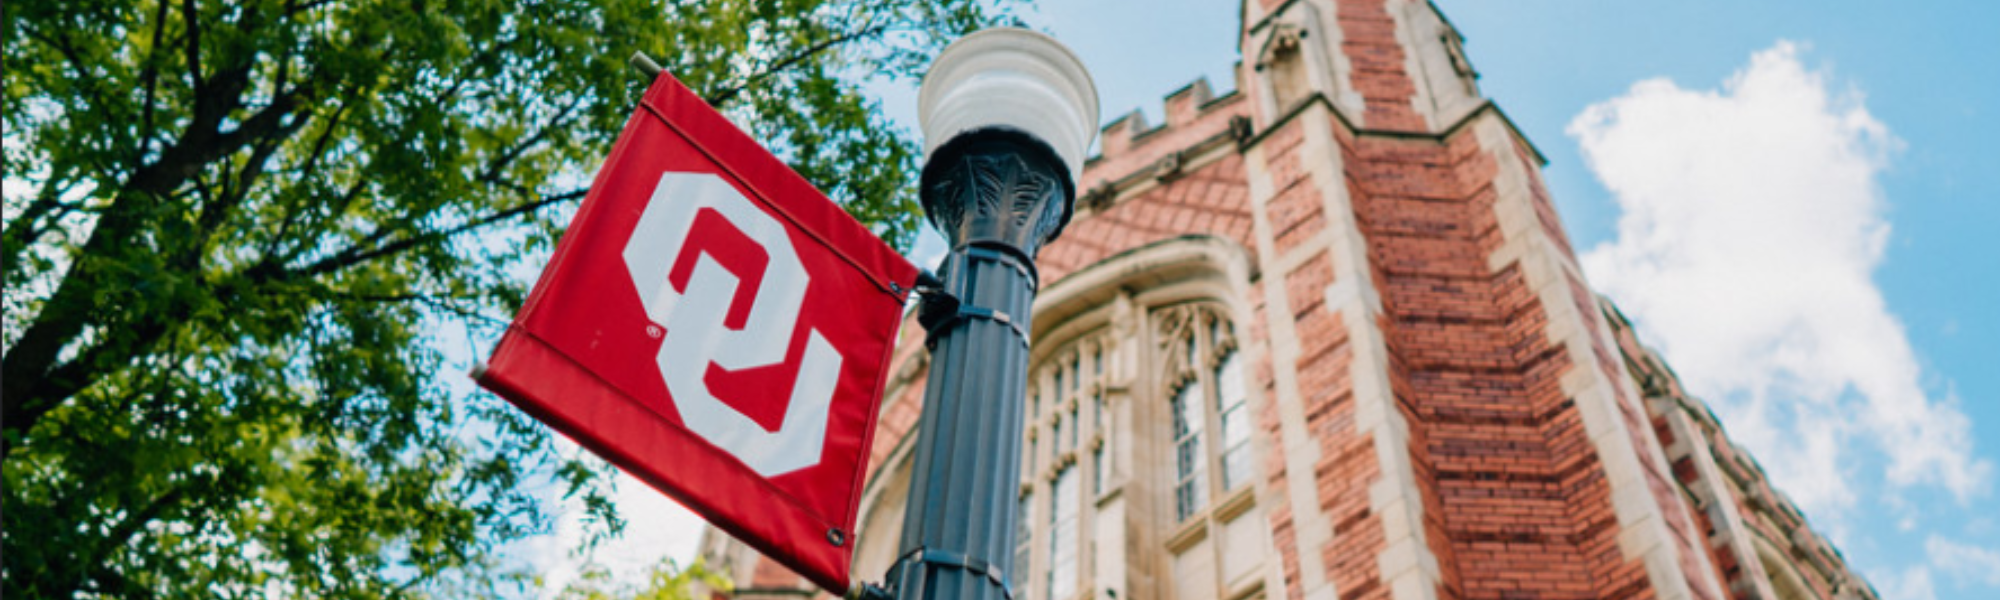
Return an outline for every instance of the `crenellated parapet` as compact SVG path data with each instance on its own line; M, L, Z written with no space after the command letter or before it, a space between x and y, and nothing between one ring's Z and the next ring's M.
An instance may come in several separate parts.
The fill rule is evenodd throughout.
M1169 181L1224 149L1232 150L1249 135L1249 105L1242 96L1233 91L1217 97L1204 77L1196 80L1167 95L1164 100L1165 123L1156 126L1148 123L1141 111L1134 110L1106 124L1100 132L1100 153L1087 161L1079 189L1078 210L1103 209L1122 194L1154 182Z
M1874 589L1849 566L1837 548L1815 531L1796 505L1772 483L1761 464L1749 452L1730 439L1710 407L1686 391L1676 375L1656 352L1640 343L1631 324L1609 300L1599 298L1599 304L1612 328L1628 371L1641 388L1651 423L1660 439L1682 492L1692 501L1707 537L1707 546L1720 577L1734 598L1818 598L1834 600L1859 600L1880 598Z

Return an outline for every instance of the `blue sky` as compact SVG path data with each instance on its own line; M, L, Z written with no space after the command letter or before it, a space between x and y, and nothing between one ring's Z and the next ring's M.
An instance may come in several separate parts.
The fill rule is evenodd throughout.
M1595 286L1619 301L1694 388L1715 405L1733 436L1752 450L1886 597L1902 599L2000 597L2000 531L1992 465L2000 450L2000 377L1988 363L2000 355L2000 245L1988 231L2000 218L2000 154L1992 140L2000 131L2000 45L1985 26L2000 19L2000 2L1645 3L1440 1L1439 5L1463 33L1486 94L1495 99L1551 160L1544 173ZM1830 116L1865 123L1843 139L1864 164L1801 166L1779 156L1815 153L1811 126L1773 125L1810 120L1800 102L1752 99L1751 86L1782 87L1792 66L1826 95ZM1719 231L1768 232L1776 243L1733 247L1755 255L1801 247L1822 250L1782 261L1727 257L1751 267L1728 269L1624 236L1620 221L1635 214L1694 223L1638 225L1659 236L1651 244L1669 246ZM1771 180L1745 181L1721 168L1687 167L1670 176L1707 182L1646 183L1642 165L1617 165L1587 149L1595 140L1601 153L1639 154L1662 163L1675 152L1715 153L1755 167ZM1688 311L1703 311L1700 320L1733 324L1783 322L1793 329L1763 338L1702 332ZM1842 229L1863 231L1860 247L1880 243L1873 260L1843 257ZM1666 289L1615 267L1651 267L1692 289ZM1640 125L1647 112L1676 115L1682 132ZM1899 432L1875 424L1902 416L1930 425ZM1647 292L1683 305L1633 310ZM1620 126L1650 137L1609 148ZM1853 360L1832 356L1843 343L1873 349ZM1823 185L1782 181L1802 170L1830 181ZM1637 198L1651 187L1658 193L1695 192L1665 200ZM1758 360L1759 351L1796 354L1796 360ZM1806 274L1844 272L1846 286ZM1656 206L1668 203L1694 206L1702 215ZM1812 389L1826 380L1847 384L1837 389Z
M2000 242L1985 231L2000 221L2000 178L1984 176L1999 165L2000 45L1987 27L2000 19L2000 2L1668 3L1440 0L1439 6L1464 35L1483 87L1550 160L1544 175L1597 289L1614 297L1695 389L1717 407L1732 435L1751 448L1887 598L2000 597L2000 537L1992 470L2000 433L2000 376L1984 362L2000 356ZM1201 75L1220 90L1233 86L1235 1L1058 0L1037 6L1028 17L1079 52L1098 80L1105 121L1137 108L1158 123L1160 96ZM1757 239L1708 252L1674 245L1741 232ZM1736 172L1681 160L1676 153L1748 165ZM1647 172L1652 164L1680 164L1679 172ZM1775 165L1774 155L1807 157ZM1680 327L1692 311L1704 320ZM890 109L908 113L891 94Z
M1899 600L2000 596L2000 522L1993 464L2000 459L2000 373L1988 363L2000 355L2000 237L1989 232L2000 219L2000 44L1992 33L2000 2L1633 2L1438 0L1463 35L1484 89L1551 161L1543 172L1595 288L1615 298L1694 390L1715 406L1731 434L1751 450L1886 597ZM1097 78L1105 121L1137 108L1158 123L1161 96L1204 74L1219 92L1233 86L1235 0L1048 0L1025 16L1076 50ZM628 537L600 554L690 556L697 523L642 486L627 483L621 496L633 521ZM914 130L914 90L876 86L890 112ZM918 250L919 258L939 251L934 235Z

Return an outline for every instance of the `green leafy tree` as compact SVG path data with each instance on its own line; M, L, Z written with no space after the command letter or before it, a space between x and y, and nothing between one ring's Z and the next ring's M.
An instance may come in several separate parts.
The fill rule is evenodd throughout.
M623 64L634 49L651 54L895 245L909 244L917 223L910 189L918 150L859 89L864 76L910 76L950 38L998 19L990 4L958 0L10 0L4 15L6 185L0 268L5 287L0 419L4 424L4 596L9 597L405 597L492 579L495 547L548 529L544 494L582 494L606 522L616 522L595 490L604 468L557 456L549 432L488 395L455 393L440 383L439 324L459 321L489 336L520 302L529 266L547 253L646 82ZM538 491L530 480L552 474L558 485Z
M640 585L618 586L608 571L598 566L587 568L557 596L558 600L708 600L709 593L716 592L726 594L731 591L731 582L720 573L710 569L699 559L684 569L670 560L649 569Z

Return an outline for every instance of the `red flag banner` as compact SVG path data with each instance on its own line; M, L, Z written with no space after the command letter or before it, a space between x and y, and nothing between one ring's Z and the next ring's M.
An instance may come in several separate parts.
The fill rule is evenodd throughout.
M838 594L848 590L854 526L870 442L900 313L918 270L669 74L655 80L621 134L534 290L477 379L483 385L768 555Z

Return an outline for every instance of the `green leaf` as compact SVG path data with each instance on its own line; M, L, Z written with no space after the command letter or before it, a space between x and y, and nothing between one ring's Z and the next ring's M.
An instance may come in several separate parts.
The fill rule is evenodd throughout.
M1007 18L994 4L957 0L418 0L233 0L14 0L4 10L5 229L0 236L0 341L4 341L5 447L0 594L9 597L387 597L492 595L531 579L500 562L498 548L550 529L555 496L581 499L598 540L621 527L607 493L609 466L560 456L549 431L496 398L441 383L465 367L443 365L439 331L448 322L491 340L523 300L531 269L545 260L645 84L623 58L645 50L894 245L908 247L919 223L912 189L919 149L862 91L863 77L915 77L933 53L959 34Z

